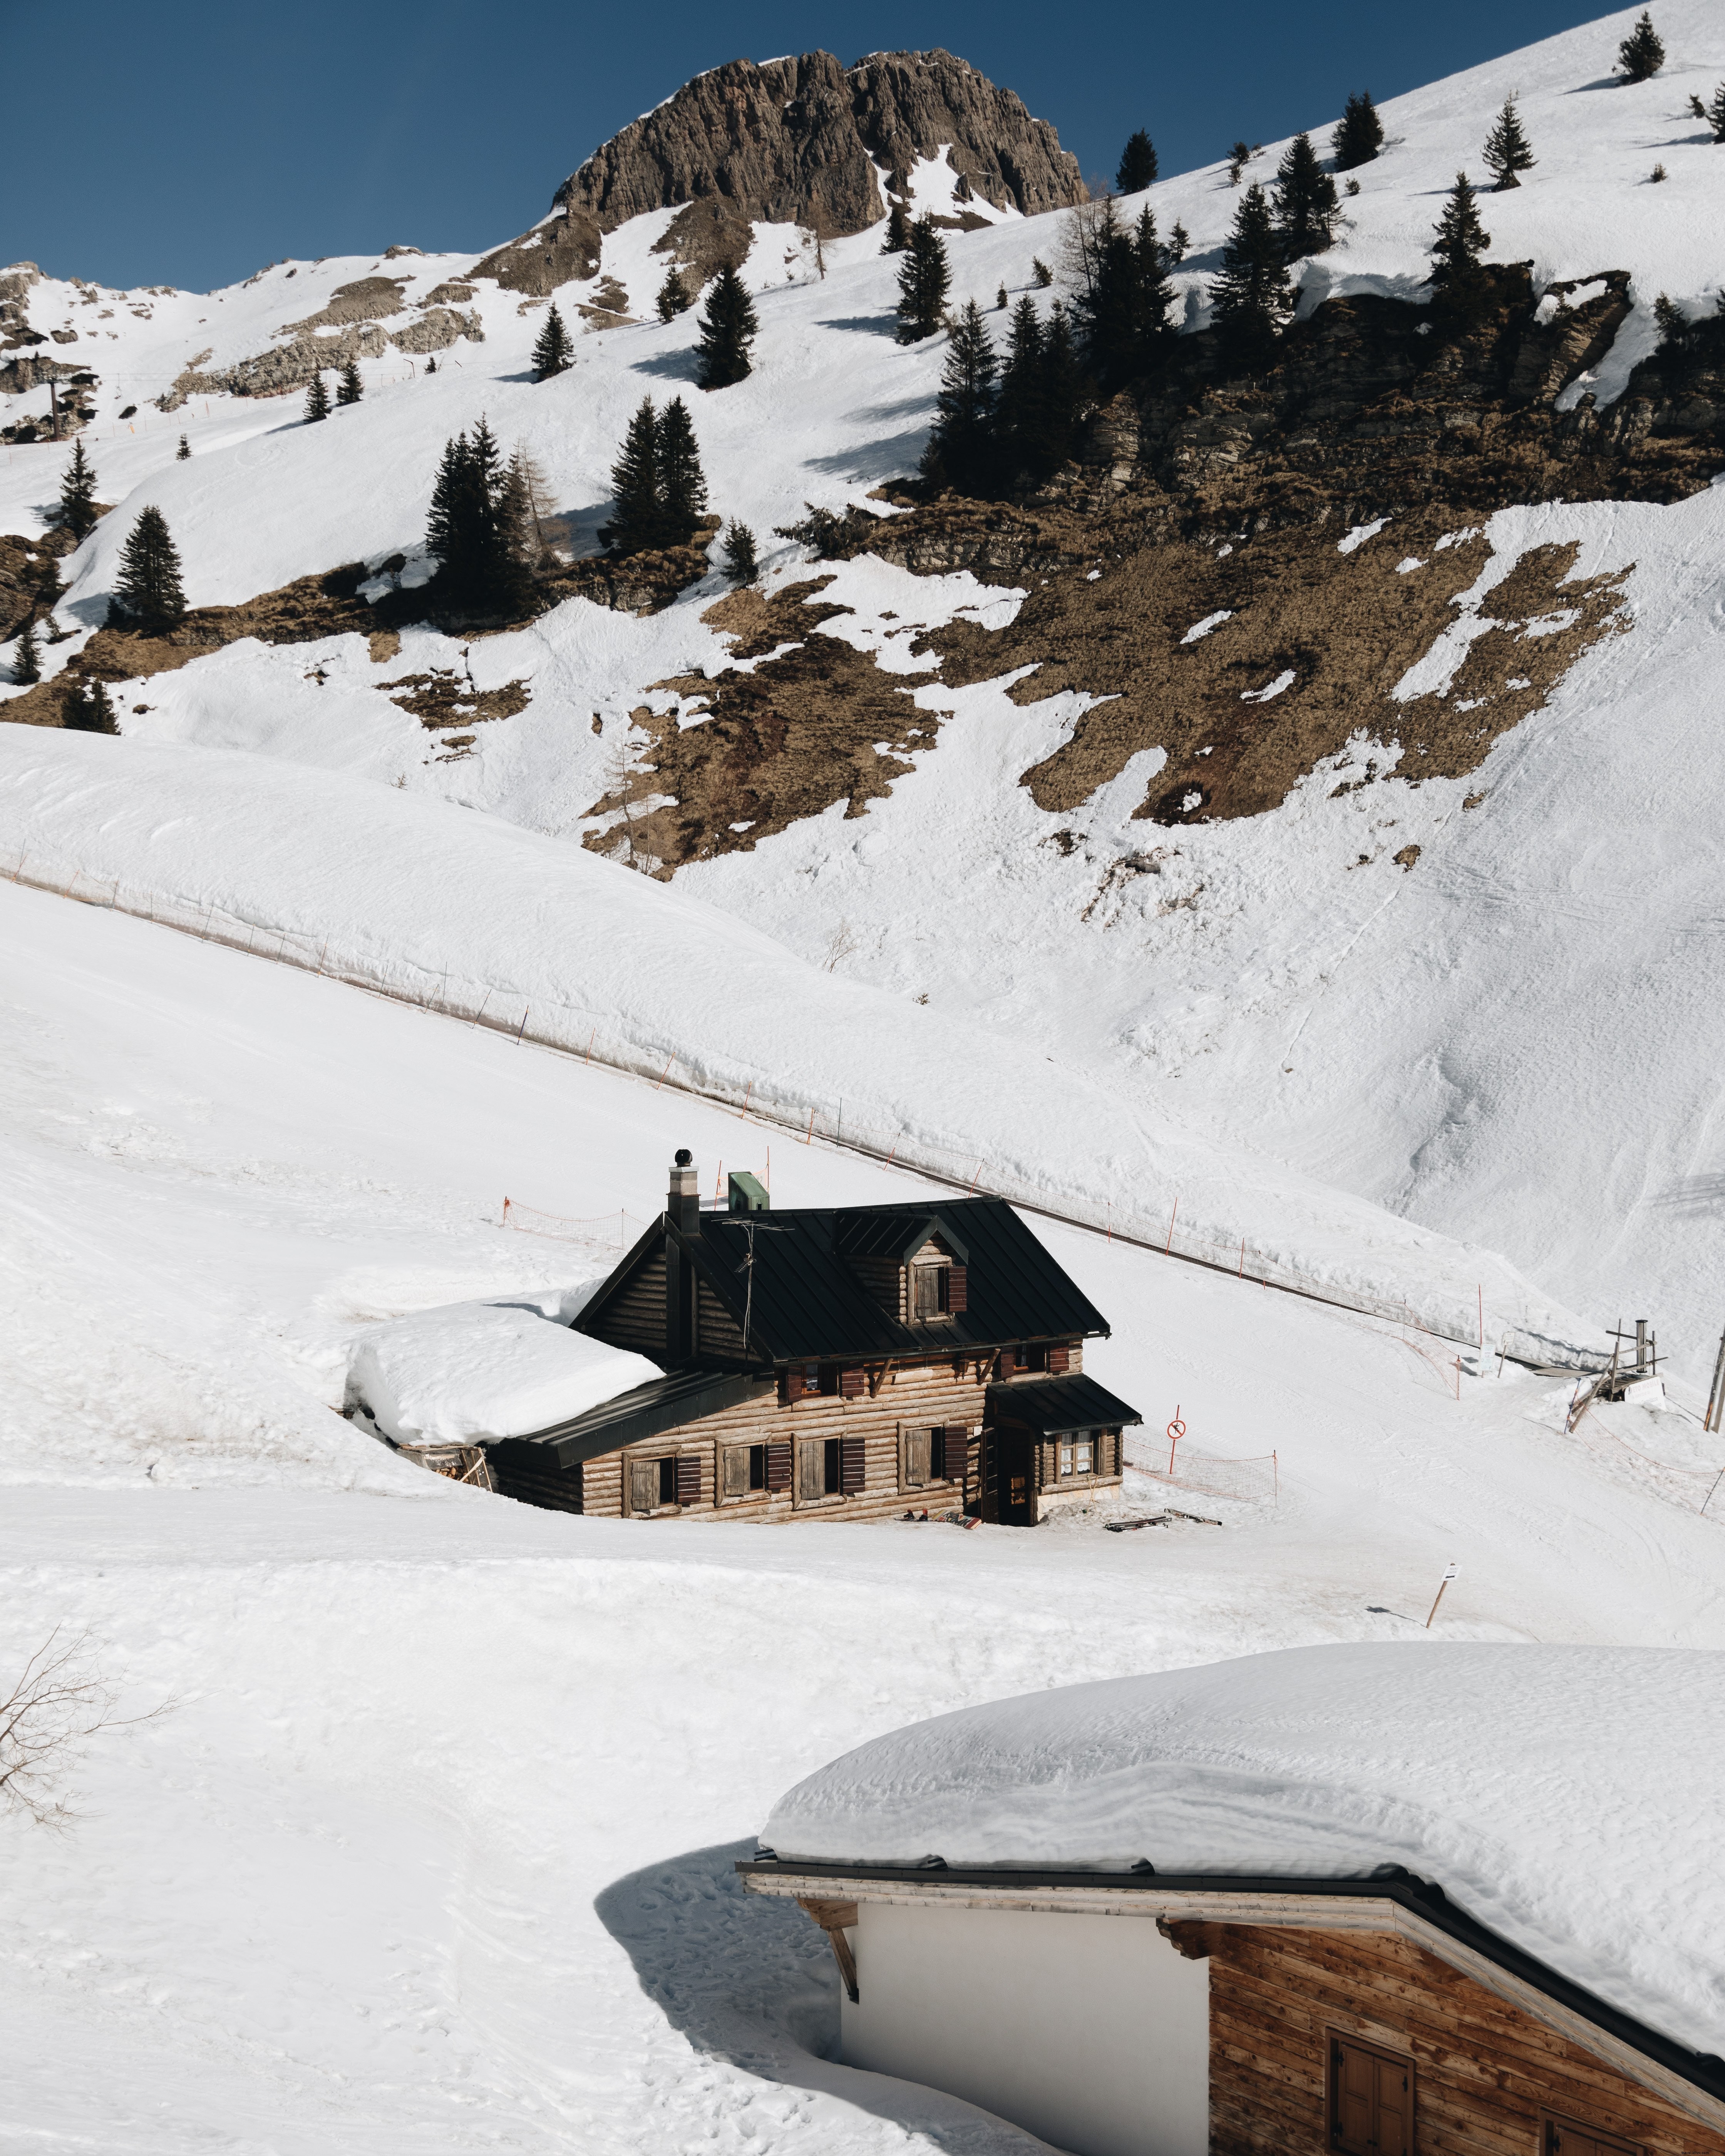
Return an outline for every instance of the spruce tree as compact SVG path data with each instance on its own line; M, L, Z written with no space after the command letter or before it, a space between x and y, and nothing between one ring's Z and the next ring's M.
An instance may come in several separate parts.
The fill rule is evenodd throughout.
M465 431L446 443L433 490L426 534L426 550L437 562L449 587L460 588L469 573L470 535L472 522L470 475L470 448Z
M1158 160L1147 131L1139 128L1128 138L1117 170L1116 189L1121 195L1142 192L1155 183L1158 176Z
M1021 473L1038 477L1044 419L1045 331L1036 304L1026 295L1014 312L1009 327L1008 354L1001 372L994 420L1003 478L1009 483Z
M428 356L426 370L428 374L434 374L438 372L437 363L435 355L432 354Z
M1229 163L1229 180L1230 186L1237 186L1253 153L1250 146L1243 140L1237 140L1230 151Z
M925 340L940 328L951 277L945 246L931 216L924 214L911 228L909 247L899 275L897 341L906 344Z
M518 450L500 476L495 492L492 542L483 598L490 609L515 619L534 610L533 564L537 557L536 530L524 454Z
M706 309L699 321L697 385L705 391L718 389L742 381L752 372L750 346L758 327L757 315L747 290L736 270L727 266L721 269L709 290Z
M909 248L911 242L910 225L902 203L894 201L890 203L886 232L881 250L883 254L902 253Z
M1474 192L1464 172L1459 173L1436 228L1436 239L1431 251L1434 265L1430 280L1435 311L1440 319L1461 326L1477 318L1490 301L1491 283L1481 269L1481 258L1491 241L1480 223Z
M567 370L572 362L572 352L570 336L558 308L553 301L532 350L531 362L537 379L542 380Z
M1701 108L1698 114L1708 125L1712 131L1712 140L1717 143L1725 143L1725 82L1721 82L1708 103Z
M658 468L658 429L651 397L645 398L631 421L611 475L614 505L611 520L598 533L602 542L616 555L630 555L659 545L660 493Z
M656 309L661 321L667 324L688 310L691 304L691 299L679 269L674 264L669 270L656 298Z
M1033 257L1032 268L1033 280L1039 289L1047 289L1052 285L1053 274L1050 267L1040 258Z
M698 517L706 506L707 491L691 417L680 397L674 398L657 419L655 429L656 490L660 546L686 546L693 539Z
M1368 91L1348 95L1342 120L1332 132L1332 146L1334 166L1337 172L1348 172L1378 157L1384 139L1384 128Z
M998 287L995 304L997 311L1005 311L1009 304L1009 298L1006 288L1003 281Z
M1286 259L1290 263L1326 252L1332 243L1338 199L1333 178L1324 171L1315 153L1309 134L1302 132L1294 138L1278 169L1276 184L1275 218Z
M187 435L182 434L178 439L176 460L189 460L192 454Z
M733 519L727 530L722 549L722 557L726 574L733 583L745 585L753 583L759 573L754 535L749 526Z
M86 678L73 685L63 700L61 708L62 725L68 728L116 737L120 730L105 685L99 680Z
M1507 100L1486 139L1482 153L1485 162L1497 175L1495 191L1506 191L1519 187L1518 173L1532 168L1536 162L1519 119L1514 96Z
M74 441L72 458L64 475L59 502L59 523L71 531L75 542L81 542L97 521L94 500L98 477L87 459L81 438Z
M993 428L998 363L985 324L974 300L968 301L952 331L937 398L937 416L922 463L922 475L932 485L947 486L962 494L983 497L993 491L998 459Z
M1112 200L1105 203L1093 235L1093 270L1089 290L1075 301L1086 355L1101 388L1106 393L1153 372L1165 354L1173 335L1168 317L1175 295L1168 275L1175 257L1159 240L1153 213L1147 204L1130 231L1121 226Z
M40 650L36 638L33 621L27 620L18 639L13 669L13 680L17 685L28 686L41 680Z
M1083 393L1082 376L1065 309L1056 304L1045 332L1040 370L1040 402L1037 429L1029 444L1032 453L1029 468L1034 476L1046 476L1071 456Z
M427 551L439 561L438 593L450 605L511 618L531 608L533 597L532 564L537 550L526 463L520 453L506 466L500 447L483 415L470 437L465 432L447 443L433 490L426 538Z
M1268 365L1273 358L1277 337L1292 308L1293 300L1281 245L1263 188L1255 182L1246 191L1224 248L1221 273L1210 288L1214 319L1227 354L1235 363L1254 370Z
M186 612L178 555L162 513L152 505L142 510L122 547L115 596L121 613L130 624L147 631L162 631L175 626Z
M1620 44L1618 52L1619 68L1626 84L1636 84L1651 79L1663 65L1666 52L1651 22L1651 13L1644 10L1629 36Z
M328 391L321 371L313 376L308 391L304 418L307 424L321 421L329 416L331 408Z
M362 396L362 384L357 358L349 357L340 368L336 403L341 406L357 404Z

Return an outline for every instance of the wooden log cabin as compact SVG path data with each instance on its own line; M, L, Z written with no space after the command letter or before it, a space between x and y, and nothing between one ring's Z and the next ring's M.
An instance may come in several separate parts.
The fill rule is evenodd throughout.
M1106 1320L1008 1204L971 1197L883 1206L773 1210L752 1176L732 1176L725 1211L701 1207L696 1170L685 1151L672 1167L667 1207L575 1318L578 1331L656 1361L665 1374L561 1424L486 1446L495 1487L522 1502L603 1517L798 1521L877 1518L932 1509L1024 1527L1122 1482L1123 1431L1140 1416L1083 1370L1084 1341L1108 1333Z

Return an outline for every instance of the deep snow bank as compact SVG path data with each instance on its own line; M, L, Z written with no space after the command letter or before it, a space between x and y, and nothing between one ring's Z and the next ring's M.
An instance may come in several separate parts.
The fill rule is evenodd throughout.
M1250 1240L1255 1259L1342 1297L1398 1310L1411 1304L1434 1330L1471 1337L1481 1284L1499 1322L1551 1349L1585 1337L1583 1322L1545 1299L1500 1258L1435 1235L1257 1156L1143 1115L1093 1078L1006 1040L814 968L737 920L581 850L488 817L267 757L34 729L0 732L0 862L23 880L84 894L429 1005L696 1090L1024 1202L1160 1241L1176 1200L1189 1227Z
M781 1856L889 1863L939 1854L950 1864L1036 1862L1123 1867L1142 1857L1167 1871L1358 1877L1389 1861L1435 1880L1473 1916L1623 2010L1705 2051L1717 2049L1725 2018L1725 1884L1697 1855L1711 1840L1718 1761L1725 1753L1725 1656L1696 1650L1365 1643L1291 1650L1183 1671L1076 1686L973 1708L878 1738L797 1785L773 1809L763 1836Z

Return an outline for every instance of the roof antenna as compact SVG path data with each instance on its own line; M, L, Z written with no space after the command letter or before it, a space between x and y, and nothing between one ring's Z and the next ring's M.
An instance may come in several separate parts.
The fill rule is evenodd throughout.
M743 1330L744 1361L747 1361L750 1351L753 1270L755 1261L754 1239L757 1232L779 1233L793 1232L791 1224L772 1224L752 1214L742 1216L742 1224L747 1241L746 1255L735 1270L747 1274L745 1314Z

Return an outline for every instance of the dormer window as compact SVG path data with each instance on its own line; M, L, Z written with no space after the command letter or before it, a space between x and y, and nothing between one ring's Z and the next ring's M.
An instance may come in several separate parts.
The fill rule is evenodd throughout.
M915 1262L911 1268L911 1315L916 1321L929 1321L951 1315L952 1265L948 1260Z

